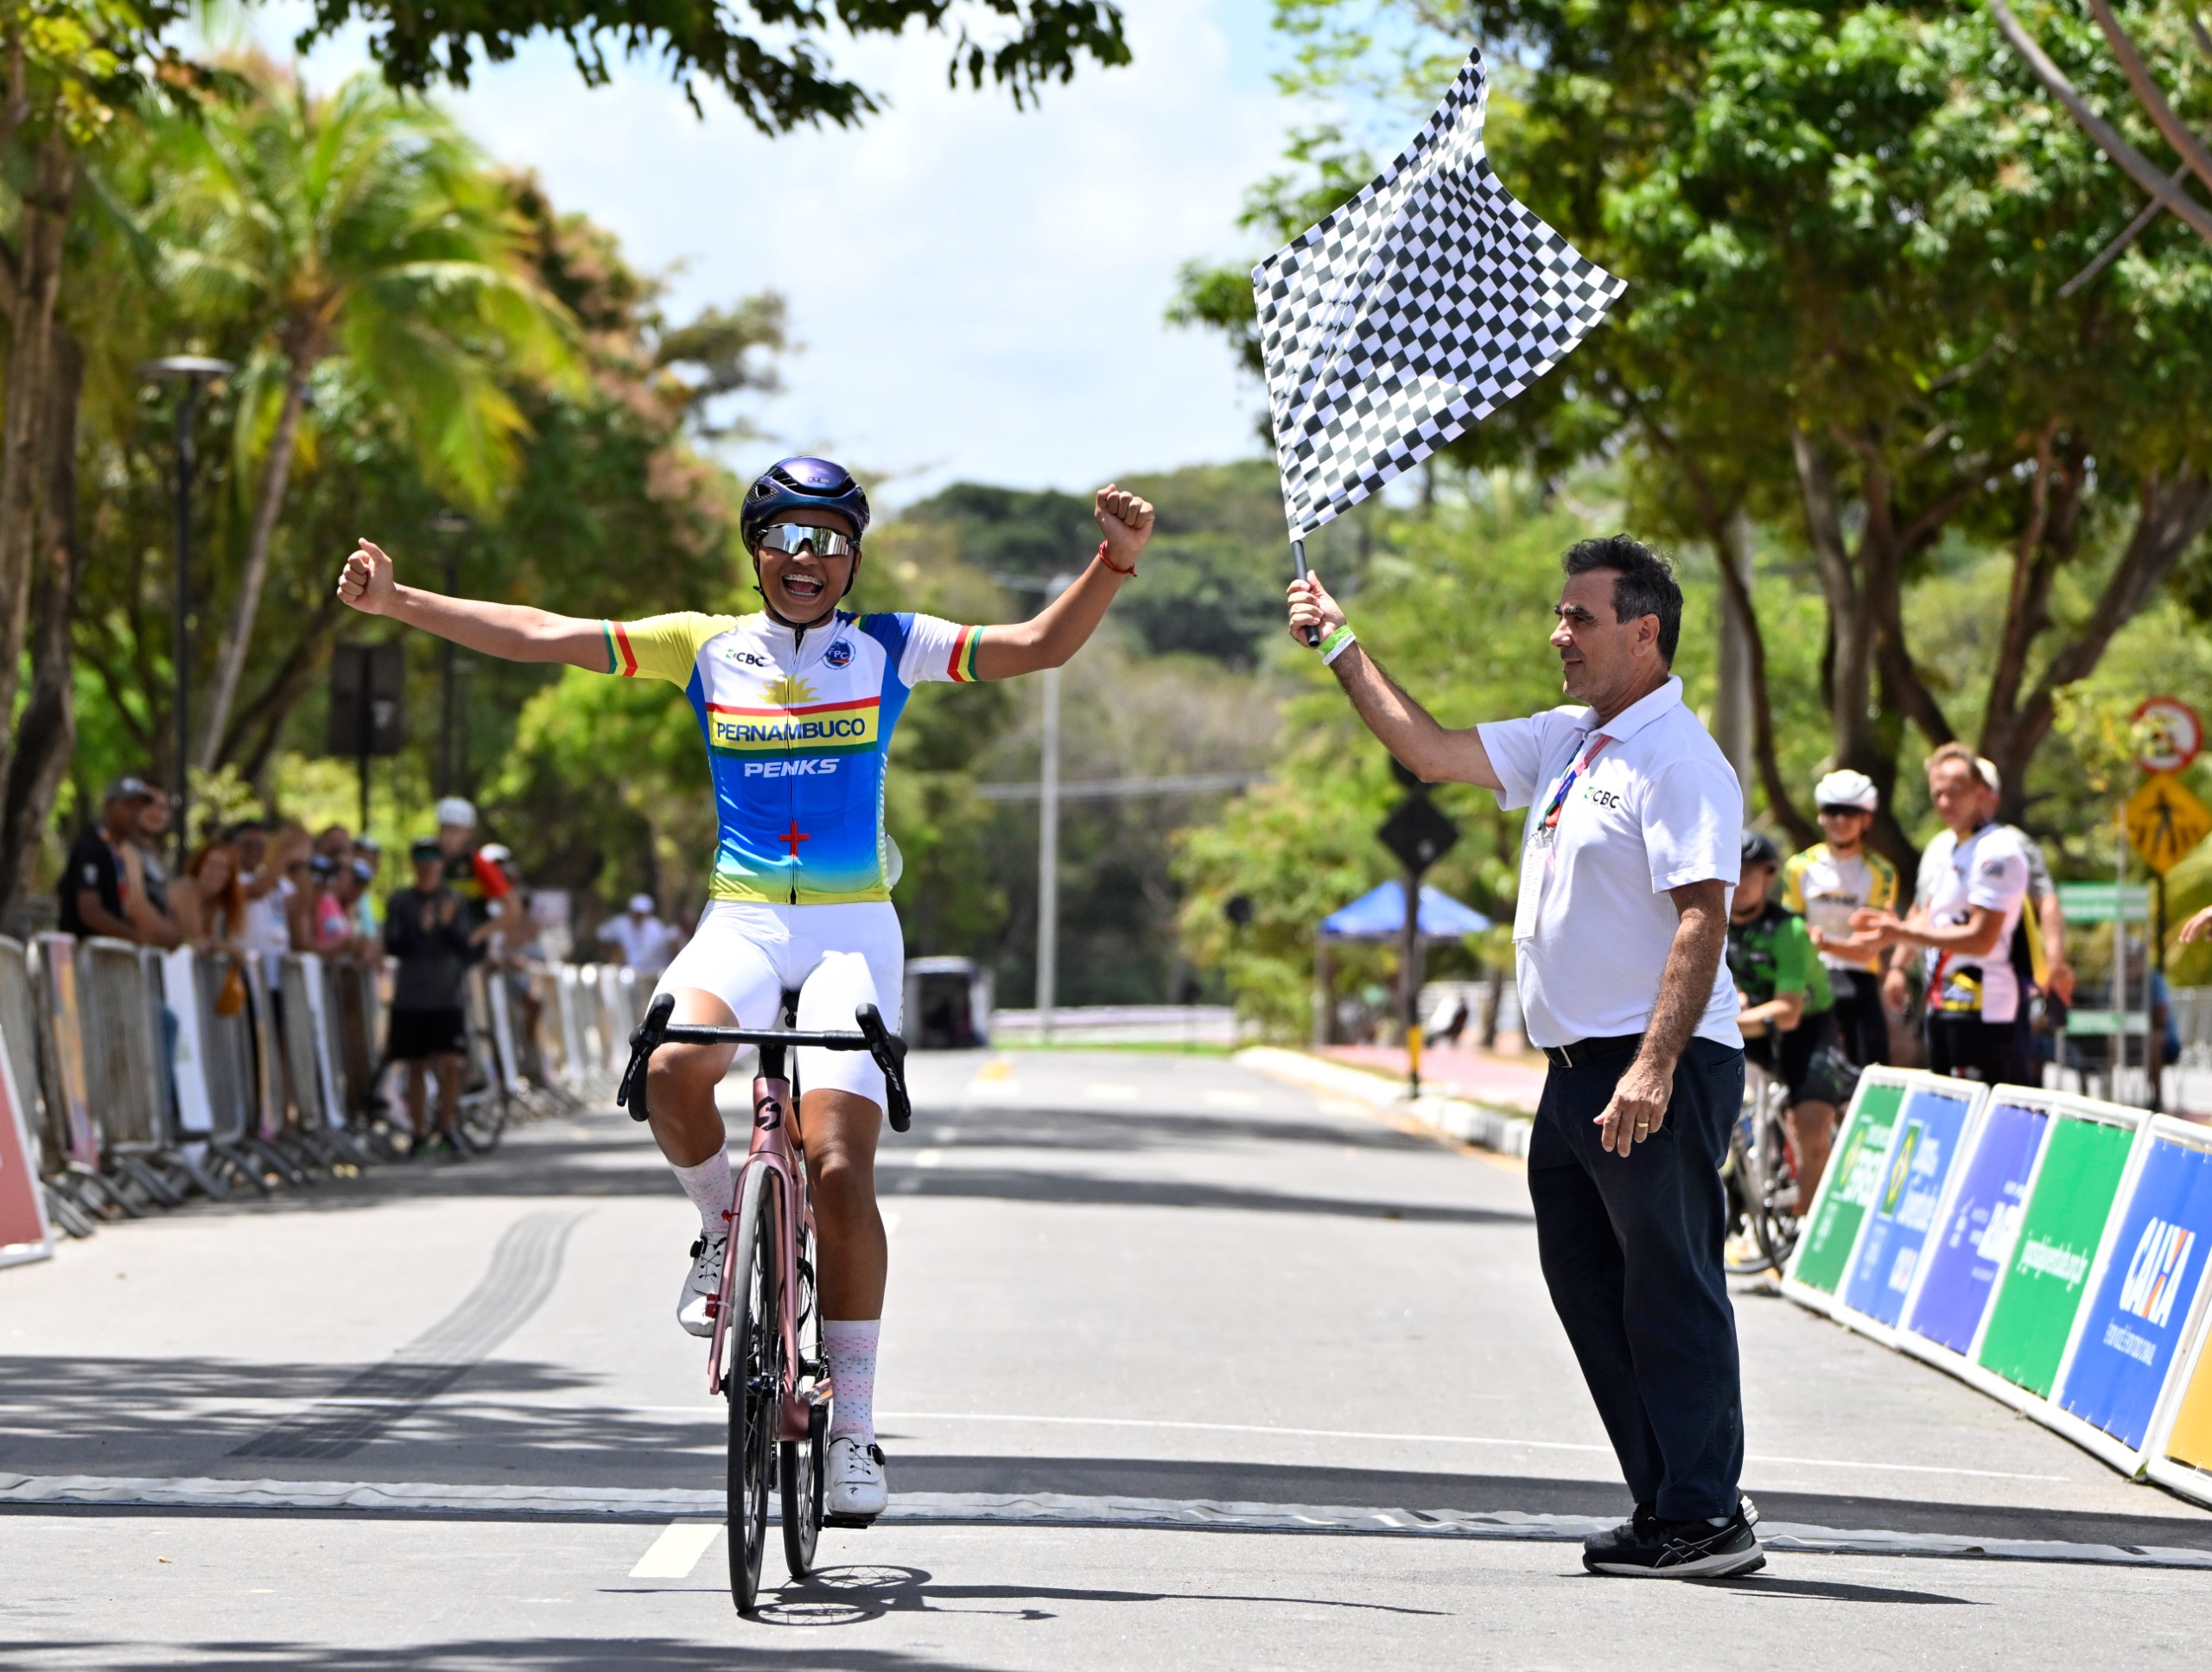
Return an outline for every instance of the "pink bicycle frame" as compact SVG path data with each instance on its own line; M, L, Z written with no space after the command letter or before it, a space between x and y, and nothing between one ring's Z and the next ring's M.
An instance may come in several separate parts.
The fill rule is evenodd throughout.
M744 1202L754 1171L763 1169L773 1176L782 1212L783 1234L778 1251L779 1319L787 1373L782 1390L781 1440L804 1442L809 1436L810 1402L799 1394L800 1358L798 1337L798 1248L815 1229L811 1205L794 1140L798 1117L787 1080L760 1077L753 1087L753 1121L748 1155L737 1177L733 1205ZM709 1396L721 1393L724 1352L734 1302L736 1268L741 1254L734 1221L713 1319L709 1356Z

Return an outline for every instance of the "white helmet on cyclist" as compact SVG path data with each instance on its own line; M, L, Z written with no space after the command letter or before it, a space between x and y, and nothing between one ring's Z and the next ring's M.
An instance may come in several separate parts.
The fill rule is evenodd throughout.
M1814 791L1816 806L1821 811L1841 810L1873 813L1879 805L1878 790L1871 779L1863 772L1847 769L1829 772L1818 782Z
M477 823L477 812L472 803L461 796L449 796L438 800L434 811L438 824L472 829Z

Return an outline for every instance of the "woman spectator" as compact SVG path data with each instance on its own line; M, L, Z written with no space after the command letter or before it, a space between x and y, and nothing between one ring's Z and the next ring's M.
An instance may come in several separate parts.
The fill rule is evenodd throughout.
M182 878L171 886L171 908L179 926L194 946L204 955L223 950L241 955L246 910L239 858L234 847L226 840L209 841L188 858Z

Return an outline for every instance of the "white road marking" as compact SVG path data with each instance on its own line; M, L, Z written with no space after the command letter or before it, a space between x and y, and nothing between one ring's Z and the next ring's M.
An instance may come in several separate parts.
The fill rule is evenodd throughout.
M716 1522L701 1520L677 1520L668 1525L629 1573L629 1578L679 1580L687 1578L722 1529Z
M1611 1456L1611 1446L1567 1442L1551 1442L1503 1437L1334 1430L1282 1426L1038 1415L883 1411L878 1415L904 1421L968 1421L1024 1426L1031 1424L1129 1427L1199 1432L1217 1432L1408 1443L1486 1446ZM2036 1482L2066 1482L2071 1477L1853 1460L1751 1454L1745 1463L1928 1474Z
M1256 1093L1239 1090L1210 1090L1204 1094L1202 1101L1209 1107L1233 1109L1251 1109L1260 1106L1261 1099Z
M940 1148L928 1148L913 1154L911 1165L917 1169L927 1170L939 1168L944 1163L944 1153Z
M901 1217L897 1211L887 1211L881 1213L880 1217L887 1236L895 1235L901 1221Z
M298 1481L0 1476L0 1503L129 1504L144 1507L501 1512L516 1516L597 1514L628 1520L678 1518L679 1525L664 1529L654 1549L687 1524L711 1535L726 1509L723 1493L695 1491ZM1053 1494L893 1493L884 1520L960 1524L1013 1523L1229 1529L1254 1531L1448 1536L1524 1541L1573 1541L1613 1524L1613 1518L1527 1513L1307 1505ZM1880 1555L2002 1559L2212 1570L2212 1550L2150 1545L2126 1548L2091 1543L1833 1528L1766 1521L1759 1528L1768 1549Z
M1123 1083L1091 1082L1086 1087L1086 1095L1096 1100L1116 1102L1135 1102L1141 1096L1140 1089L1135 1085Z

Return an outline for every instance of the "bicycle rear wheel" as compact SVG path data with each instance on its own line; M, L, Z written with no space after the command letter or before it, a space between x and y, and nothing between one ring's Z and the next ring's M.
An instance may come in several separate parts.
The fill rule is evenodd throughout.
M787 1567L793 1580L804 1580L811 1570L822 1524L826 1486L826 1406L815 1402L811 1407L809 1439L781 1443L781 1527ZM816 1248L811 1230L802 1233L798 1255L798 1294L796 1298L797 1334L801 1364L795 1368L801 1394L816 1402L826 1369L822 1344L822 1325L815 1276Z
M728 1399L728 1536L732 1599L740 1612L751 1612L757 1596L765 1549L768 1497L776 1464L784 1372L779 1296L779 1206L772 1174L757 1168L746 1178L733 1254L724 1388Z

